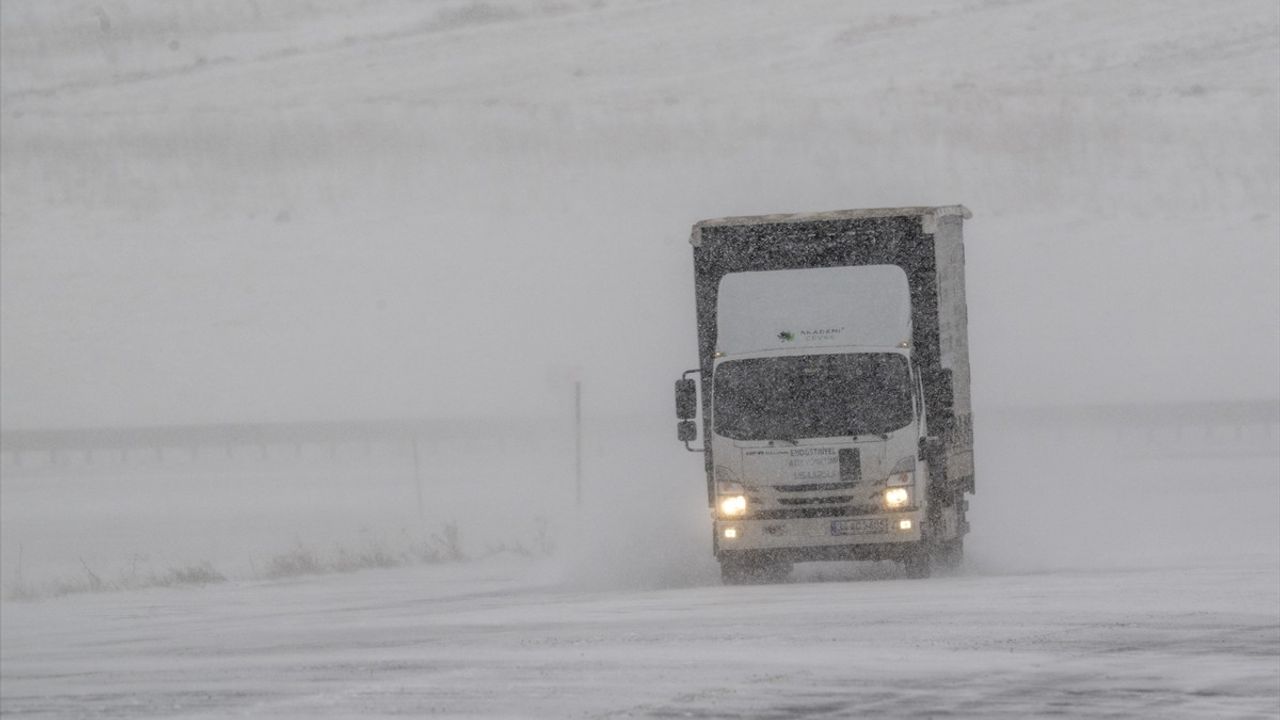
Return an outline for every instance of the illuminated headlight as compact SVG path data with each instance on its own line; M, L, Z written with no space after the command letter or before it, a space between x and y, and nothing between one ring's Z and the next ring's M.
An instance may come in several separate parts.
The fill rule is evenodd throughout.
M723 530L723 537L727 539L737 539L739 535L739 530L735 527L728 527Z
M887 489L884 493L884 503L887 508L892 509L902 508L910 505L910 493L908 489L904 487L894 487Z
M730 496L721 496L719 500L719 508L722 516L729 517L736 517L745 514L747 507L747 498L743 495L732 495Z

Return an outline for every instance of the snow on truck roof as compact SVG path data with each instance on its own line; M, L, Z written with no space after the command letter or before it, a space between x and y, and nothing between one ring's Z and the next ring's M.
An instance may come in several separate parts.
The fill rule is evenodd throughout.
M959 216L964 219L972 218L972 214L964 205L951 205L947 206L924 206L889 208L855 209L823 212L728 217L704 220L694 223L689 242L696 247L701 245L701 230L706 227L739 226L773 224L814 222L864 218L897 217L921 217L928 224L941 217L952 216Z

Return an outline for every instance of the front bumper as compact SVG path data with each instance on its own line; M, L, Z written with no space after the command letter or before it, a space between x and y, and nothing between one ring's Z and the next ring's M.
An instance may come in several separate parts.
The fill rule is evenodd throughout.
M817 555L828 554L841 555L840 548L905 544L920 542L923 513L919 510L850 517L714 520L715 547L717 555L726 552L818 548L833 548L831 553L816 552ZM900 529L900 522L910 520L910 529ZM734 530L735 537L726 537L726 530Z

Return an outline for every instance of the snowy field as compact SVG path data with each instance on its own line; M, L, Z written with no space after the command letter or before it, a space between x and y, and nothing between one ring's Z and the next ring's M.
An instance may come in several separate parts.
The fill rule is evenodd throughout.
M111 482L153 501L79 507L75 533L48 506L81 484L28 472L22 493L5 479L5 550L25 531L28 572L79 575L83 557L109 582L138 554L161 568L207 560L231 578L227 583L5 602L0 617L0 711L15 717L315 717L422 715L489 717L1144 717L1267 718L1280 709L1280 427L1217 430L1219 454L1186 454L1174 430L1131 437L991 420L983 423L990 449L972 509L967 568L961 576L908 581L894 563L828 563L799 566L785 585L721 588L709 546L696 457L664 451L670 436L634 423L615 433L590 433L585 520L557 516L557 553L538 559L498 555L469 561L267 581L256 578L245 558L336 541L358 549L363 522L394 543L397 527L418 529L403 471L381 461L384 484L318 478L268 483L212 473L183 478L181 461L164 481ZM519 489L497 470L483 479L486 491L449 493L469 554L528 531L530 507L492 502ZM655 475L602 469L619 466L663 469ZM174 509L163 519L145 509L158 504ZM1201 439L1215 431L1197 427L1183 433ZM240 517L234 533L215 524Z
M845 717L1277 717L1280 713L1280 426L1203 417L1141 426L1056 420L1077 405L1149 409L1167 403L1276 402L1280 389L1280 8L1273 0L1007 1L469 0L5 0L0 7L0 417L4 429L425 417L490 428L461 437L425 438L418 472L404 446L152 448L0 461L0 714L17 717ZM696 362L687 227L715 216L962 202L976 214L965 226L978 478L964 574L909 582L893 564L804 565L779 586L721 588L710 546L701 461L674 442L670 381ZM439 549L445 527L457 527L462 562L440 559L348 573L275 577L272 560L304 550L329 557ZM574 503L571 377L584 383L584 494ZM225 582L100 592L181 569L211 567Z

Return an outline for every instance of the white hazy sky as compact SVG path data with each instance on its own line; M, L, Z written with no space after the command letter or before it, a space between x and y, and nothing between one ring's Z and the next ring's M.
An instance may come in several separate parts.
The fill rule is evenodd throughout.
M963 202L976 213L967 230L975 405L1280 397L1280 10L1273 1L1093 4L1084 0L983 5L937 0L904 6L896 2L503 2L101 2L13 0L0 9L0 321L0 419L5 427L563 412L566 378L585 378L590 413L670 413L670 381L696 362L687 226L707 216Z

